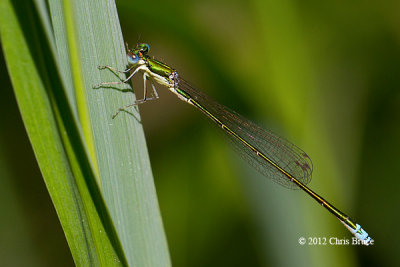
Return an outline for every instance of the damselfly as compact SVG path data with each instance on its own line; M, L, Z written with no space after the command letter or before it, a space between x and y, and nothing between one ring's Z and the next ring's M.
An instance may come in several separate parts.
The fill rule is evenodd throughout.
M286 187L293 189L300 188L329 211L353 234L365 245L370 245L375 242L360 225L306 186L311 181L312 169L312 162L306 153L295 145L284 139L262 128L235 112L215 101L191 85L179 76L177 71L165 64L149 56L150 46L140 42L135 49L127 49L128 69L121 71L109 66L99 66L99 69L108 69L114 72L130 73L127 79L116 82L103 82L94 87L118 85L128 82L137 72L142 71L144 82L144 98L120 109L112 116L114 117L127 108L158 98L157 92L154 83L158 83L165 86L182 100L192 105L201 111L221 128L236 147L239 154L251 165L265 176ZM146 81L149 80L154 93L153 97L147 99Z

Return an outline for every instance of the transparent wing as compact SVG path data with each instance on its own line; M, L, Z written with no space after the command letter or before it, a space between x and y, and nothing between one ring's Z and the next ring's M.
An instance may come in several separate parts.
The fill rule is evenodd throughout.
M285 187L292 189L298 189L295 183L292 182L289 177L268 161L264 159L240 139L241 138L285 171L305 185L311 181L313 167L311 159L305 152L295 145L285 139L265 130L234 111L218 103L203 93L199 90L194 88L183 79L179 79L178 87L202 106L223 124L237 134L240 138L236 137L225 130L226 135L233 144L240 156L247 162L265 176L280 184ZM205 112L206 116L211 116Z

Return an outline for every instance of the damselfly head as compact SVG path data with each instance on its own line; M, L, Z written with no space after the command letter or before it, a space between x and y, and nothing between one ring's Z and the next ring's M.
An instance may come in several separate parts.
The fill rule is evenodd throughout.
M137 50L143 54L143 55L147 54L150 50L150 46L148 44L144 43L138 43L135 50Z
M128 63L128 64L132 66L132 65L136 65L139 61L140 57L137 53L134 52L136 51L128 51L127 57Z

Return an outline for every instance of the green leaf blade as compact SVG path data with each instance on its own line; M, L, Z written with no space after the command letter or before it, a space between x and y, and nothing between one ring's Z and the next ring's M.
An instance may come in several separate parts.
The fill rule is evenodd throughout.
M2 3L1 12L14 18L4 17L8 23L2 23L1 32L2 44L7 60L8 67L24 122L44 178L62 225L76 265L100 265L169 266L170 262L166 240L163 229L142 127L135 116L121 116L113 121L110 116L122 102L132 101L132 96L116 90L93 90L92 85L115 78L112 74L99 72L96 65L118 62L115 66L124 67L126 60L114 2L98 2L89 7L78 1L73 3L70 10L64 9L61 2L51 2L50 7L55 44L49 30L42 30L42 25L36 18L35 7L22 9L13 6L11 1ZM41 18L42 23L47 27L46 18ZM39 6L40 16L46 15ZM69 22L65 23L65 16L70 16ZM80 74L81 81L73 80ZM88 25L87 29L76 25ZM56 47L56 55L50 47ZM57 19L62 13L62 19ZM95 41L102 38L102 42ZM75 38L70 38L71 33Z

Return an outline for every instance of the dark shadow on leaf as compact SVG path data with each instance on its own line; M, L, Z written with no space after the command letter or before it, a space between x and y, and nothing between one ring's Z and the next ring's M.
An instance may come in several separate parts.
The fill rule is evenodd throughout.
M134 118L135 118L136 121L140 123L141 123L141 119L139 118L133 113L125 109L121 109L118 113L118 114L112 116L112 119L114 119L122 115L123 114L119 114L123 112L124 113L126 113ZM137 111L136 113L138 114L138 109L139 108L135 107Z

